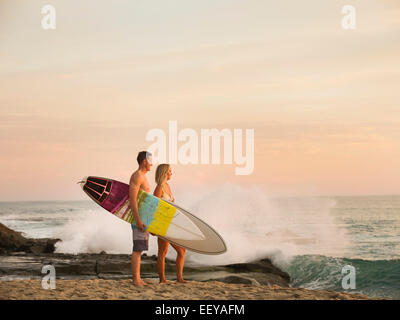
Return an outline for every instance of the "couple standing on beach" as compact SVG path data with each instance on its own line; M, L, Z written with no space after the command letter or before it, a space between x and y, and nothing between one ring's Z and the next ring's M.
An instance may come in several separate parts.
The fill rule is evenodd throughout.
M150 193L150 187L147 179L146 174L150 169L152 165L152 155L146 151L140 151L137 157L137 161L140 167L132 174L130 181L129 192L130 206L136 223L132 224L133 242L133 248L131 260L132 267L133 285L142 286L147 284L140 278L140 267L142 250L148 250L148 243L149 233L145 230L147 226L142 221L139 215L137 197L140 189ZM174 198L172 194L171 189L167 181L171 178L172 172L169 164L161 164L157 166L155 178L157 185L153 194L158 197L169 201L174 202ZM165 272L165 257L168 250L169 242L158 237L158 254L157 265L160 281L160 283L166 283ZM183 274L183 269L185 253L185 249L176 245L172 244L177 253L176 263L177 273L177 281L184 283Z

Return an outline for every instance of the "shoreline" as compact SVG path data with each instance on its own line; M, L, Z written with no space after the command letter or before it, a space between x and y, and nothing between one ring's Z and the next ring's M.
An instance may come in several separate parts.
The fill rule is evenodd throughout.
M0 299L13 300L376 300L365 295L356 293L350 293L322 290L312 290L301 288L286 288L275 285L271 287L263 285L239 284L231 284L214 281L207 282L189 281L184 284L173 282L165 284L159 284L157 279L143 279L148 284L143 287L137 287L132 285L131 279L112 280L95 279L91 280L56 280L56 289L42 289L41 280L14 280L1 282L0 291Z
M188 282L184 284L175 282L175 261L166 260L166 266L167 284L159 284L156 268L156 257L143 255L142 260L142 278L148 284L143 287L132 286L129 255L93 254L46 254L38 255L19 252L7 255L0 255L0 300L382 300L382 298L374 298L358 293L341 292L330 290L314 290L302 288L291 287L289 283L290 279L289 275L274 266L268 259L247 263L219 266L199 266L191 265L185 266L184 273L185 278ZM41 273L42 267L50 264L56 268L56 289L43 289L41 280L47 275ZM29 278L21 280L17 278Z
M144 287L133 287L131 280L131 260L129 254L108 254L104 252L97 254L82 253L78 254L54 253L56 239L27 239L20 234L0 224L0 299L68 299L136 299L220 300L278 300L285 299L308 300L331 300L376 299L362 294L324 290L313 290L290 287L291 276L276 266L267 258L251 262L212 266L187 263L184 268L184 278L189 282L185 284L175 283L176 271L175 261L166 259L165 268L166 278L172 282L165 284L158 284L157 257L143 254L141 262L141 273L143 280L149 284ZM49 265L54 267L56 290L47 290L42 288L42 280L47 274L42 268Z

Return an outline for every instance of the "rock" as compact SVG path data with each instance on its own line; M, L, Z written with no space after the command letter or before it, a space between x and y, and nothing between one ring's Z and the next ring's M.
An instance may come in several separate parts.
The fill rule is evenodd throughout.
M283 282L290 283L290 278L289 274L281 270L272 264L272 262L268 259L262 259L262 260L250 263L242 263L226 265L225 267L232 270L234 272L247 273L251 272L253 273L272 274L276 276L281 278Z
M54 253L55 245L60 239L29 239L1 224L0 225L0 278L26 277L31 278L43 278L41 271L44 265L54 265L57 278L72 279L81 279L98 278L107 279L131 277L131 255L125 254L108 254L103 251L99 254L66 254ZM235 283L272 286L289 287L290 278L287 273L274 266L269 259L264 259L248 263L239 263L222 266L208 266L186 263L184 269L184 276L186 280L207 281L219 281L227 283ZM143 278L158 278L157 265L157 256L148 256L143 253L141 263L141 273ZM171 279L176 279L176 267L175 262L166 258L165 265L166 278Z
M0 254L4 254L21 251L37 254L48 253L52 253L55 249L55 244L61 239L50 239L46 238L40 239L34 239L26 238L19 232L10 229L4 225L0 223Z
M46 244L44 248L44 253L53 253L55 250L55 244L60 241L62 240L58 239L46 239Z
M0 247L3 251L7 252L10 251L15 251L26 243L27 239L21 235L21 233L13 231L4 225L0 223Z
M62 279L93 279L97 278L104 279L127 278L131 278L131 256L123 254L77 254L43 253L39 254L29 253L15 252L10 255L6 255L0 256L0 281L2 277L18 277L39 278L43 277L41 270L44 265L54 265L56 272L56 277ZM266 262L257 261L249 264L240 264L240 267L230 265L226 266L198 266L188 263L184 268L184 276L186 280L205 281L218 281L226 283L233 283L270 286L277 285L281 287L289 287L289 281L287 277L282 277L281 272L278 268L272 266L267 268ZM157 261L152 257L147 257L142 257L141 272L143 278L158 278L157 265ZM167 260L165 265L166 277L171 280L174 280L176 276L176 267L174 262ZM238 272L238 270L253 270L249 272ZM259 264L263 265L264 268L254 267ZM265 270L273 270L272 274Z
M130 259L126 259L123 261L111 261L111 258L110 261L104 260L97 260L96 269L97 274L107 275L105 274L114 275L128 275L132 272L131 269L131 264Z
M289 287L290 280L290 276L272 264L272 262L268 259L262 259L262 260L246 263L239 263L216 267L201 267L202 271L209 274L209 281L219 281L227 283L242 283L247 284L272 286L277 285L281 287ZM223 277L212 277L213 273L217 274L223 271L224 275ZM194 280L205 281L200 275L196 275Z
M217 281L225 283L236 284L244 284L255 285L259 285L259 283L255 280L247 277L234 275L232 276L228 276L223 278L211 279L208 281Z

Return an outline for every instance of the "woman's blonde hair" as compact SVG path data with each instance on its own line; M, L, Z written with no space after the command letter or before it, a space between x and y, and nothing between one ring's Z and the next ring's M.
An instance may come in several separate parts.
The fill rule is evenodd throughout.
M162 186L166 181L167 177L167 173L170 167L170 165L168 164L159 164L156 170L155 177L156 184Z

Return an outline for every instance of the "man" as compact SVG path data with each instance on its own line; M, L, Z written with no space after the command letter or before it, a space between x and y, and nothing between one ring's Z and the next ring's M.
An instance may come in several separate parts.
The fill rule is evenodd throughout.
M146 151L140 151L137 157L137 161L140 167L132 174L130 181L129 194L130 205L135 221L132 225L133 243L133 249L131 259L132 270L133 284L137 286L142 286L147 284L140 278L140 267L142 250L148 250L148 241L149 235L146 230L146 226L142 221L139 215L137 197L140 189L149 192L150 190L150 186L145 175L150 169L152 165L152 157L150 153Z

